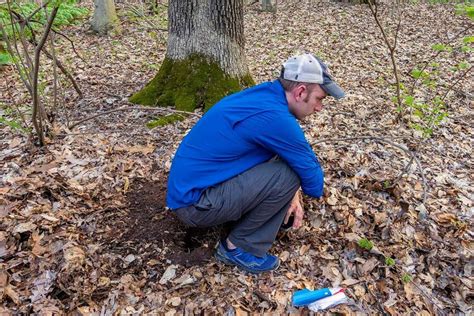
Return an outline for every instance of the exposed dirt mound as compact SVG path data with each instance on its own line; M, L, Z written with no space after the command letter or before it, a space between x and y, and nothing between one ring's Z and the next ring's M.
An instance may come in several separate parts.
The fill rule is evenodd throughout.
M221 229L217 228L203 229L187 227L179 221L175 214L165 208L166 187L164 183L137 181L131 185L131 189L127 196L128 204L128 209L119 212L115 218L106 224L113 227L106 238L109 250L120 255L125 258L131 254L138 255L142 261L150 261L164 263L168 260L172 263L179 264L187 267L202 264L211 258L214 246L218 239Z

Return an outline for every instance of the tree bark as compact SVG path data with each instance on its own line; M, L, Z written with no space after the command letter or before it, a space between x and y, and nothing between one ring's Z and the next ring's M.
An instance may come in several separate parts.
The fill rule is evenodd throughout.
M203 106L207 109L224 96L237 91L254 83L249 74L244 51L243 0L170 0L168 12L169 22L168 30L169 34L166 57L157 75L144 89L131 97L130 101L139 104L166 106L176 106L177 109L191 111L199 106Z
M94 31L100 34L106 34L112 30L118 30L118 23L119 21L116 12L114 2L113 0L94 0L95 9L93 17L91 21L91 26Z

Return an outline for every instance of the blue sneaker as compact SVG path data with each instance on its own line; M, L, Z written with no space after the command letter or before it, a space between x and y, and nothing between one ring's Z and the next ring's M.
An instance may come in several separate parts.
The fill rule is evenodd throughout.
M224 245L225 241L221 241L218 247L215 255L216 259L217 259L227 264L235 265L244 270L253 273L257 274L263 272L270 271L276 269L279 265L279 261L278 257L271 255L267 254L263 257L257 257L239 248L234 249L230 250Z

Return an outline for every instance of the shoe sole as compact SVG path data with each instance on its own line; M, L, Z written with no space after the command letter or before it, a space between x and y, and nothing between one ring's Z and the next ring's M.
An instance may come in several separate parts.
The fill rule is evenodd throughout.
M236 266L245 271L254 274L258 274L266 272L274 271L275 270L279 267L280 263L280 261L278 261L276 266L273 268L269 270L267 270L259 271L250 269L247 267L235 262L231 261L217 252L215 254L215 258L220 261L227 265Z

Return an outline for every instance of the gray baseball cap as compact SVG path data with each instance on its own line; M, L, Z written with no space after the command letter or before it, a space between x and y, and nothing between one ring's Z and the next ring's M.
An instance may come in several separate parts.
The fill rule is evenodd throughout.
M280 77L287 80L308 83L315 83L320 84L321 88L329 95L337 99L345 97L344 91L334 81L328 70L327 65L319 58L311 54L305 54L301 55L290 57L283 65Z

